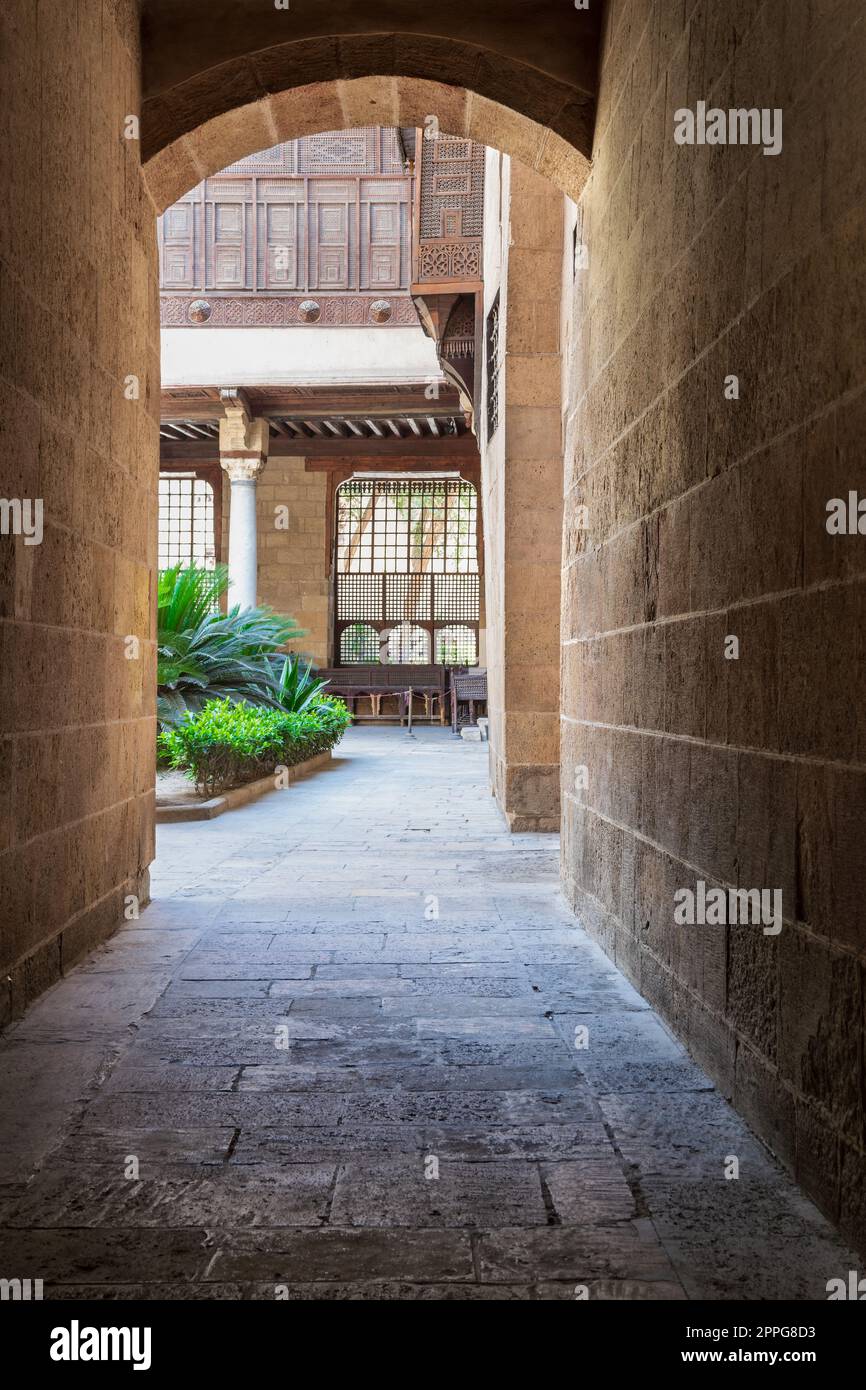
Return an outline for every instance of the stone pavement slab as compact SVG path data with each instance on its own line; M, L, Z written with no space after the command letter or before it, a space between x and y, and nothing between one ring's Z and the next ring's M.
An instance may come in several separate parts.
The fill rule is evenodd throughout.
M0 1042L0 1275L42 1277L47 1297L552 1301L575 1297L575 1284L597 1299L822 1298L828 1278L858 1267L852 1255L572 915L559 895L556 836L508 834L488 790L485 748L426 728L351 730L325 776L299 783L210 823L160 826L151 907L50 991ZM736 1180L724 1176L731 1155L740 1163Z

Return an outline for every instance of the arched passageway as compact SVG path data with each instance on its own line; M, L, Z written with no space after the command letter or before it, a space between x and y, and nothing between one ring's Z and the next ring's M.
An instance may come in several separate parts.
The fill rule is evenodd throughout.
M15 145L40 154L11 169L2 222L6 493L45 501L41 560L20 534L4 553L0 677L7 732L0 849L9 908L4 936L4 1012L14 1014L118 927L128 894L144 896L152 846L153 593L158 364L153 210L232 158L311 129L443 114L442 128L503 147L574 196L570 290L552 317L570 333L564 415L566 464L562 658L564 883L580 917L786 1165L854 1241L863 1244L864 1124L862 823L865 803L860 626L866 570L857 506L866 362L850 306L863 301L866 196L853 154L861 142L864 22L856 7L747 6L737 24L721 22L712 3L607 4L595 70L545 22L522 51L512 20L524 6L478 6L445 36L409 39L408 6L380 6L365 32L346 21L339 39L297 27L290 43L268 37L287 15L234 6L246 30L211 25L197 59L189 25L204 8L145 5L143 47L134 0L71 8L37 33L31 5L15 0L3 15L3 60L26 80L3 84ZM781 893L780 931L751 931L734 922L676 923L674 897L703 887ZM733 107L767 114L766 140L678 144L674 113L725 90ZM525 313L537 327L555 251L536 252L541 290ZM827 503L854 495L854 526L827 528ZM142 115L142 144L123 135L129 114ZM539 395L529 371L518 388L531 411ZM128 635L141 635L141 657L125 659ZM497 41L473 26L496 15ZM785 138L772 141L774 113L782 112Z

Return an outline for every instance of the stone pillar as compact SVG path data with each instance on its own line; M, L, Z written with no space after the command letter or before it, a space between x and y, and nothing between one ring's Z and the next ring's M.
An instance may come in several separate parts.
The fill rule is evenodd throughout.
M231 483L229 514L229 606L254 607L257 601L257 546L256 493L257 479L267 461L269 437L268 421L262 418L251 419L248 403L241 391L224 389L221 393L225 414L220 423L220 462Z
M559 701L562 492L560 299L562 290L564 196L539 174L512 159L503 184L499 290L500 304L499 423L481 451L485 514L487 650L491 776L495 796L512 832L560 830Z

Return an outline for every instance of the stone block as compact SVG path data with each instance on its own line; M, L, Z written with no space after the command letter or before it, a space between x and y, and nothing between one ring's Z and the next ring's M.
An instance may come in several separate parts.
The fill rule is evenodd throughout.
M337 83L342 113L340 128L371 125L393 125L398 123L399 111L399 94L394 77L357 75L353 80ZM361 72L366 73L369 69L363 59L359 65ZM341 44L341 54L347 63L352 64L352 59L346 55ZM377 40L378 45L382 45L382 40ZM354 41L350 41L350 49Z
M831 415L806 428L804 437L803 508L804 583L809 586L827 579L844 579L866 569L866 537L855 535L831 535L827 530L827 503L834 498L847 499L850 491L858 489L862 469L858 452L866 407L866 396L862 393L836 407Z
M741 1045L737 1047L733 1102L735 1107L754 1130L760 1133L772 1152L789 1168L793 1168L795 1157L795 1102L793 1094L780 1080L777 1068L768 1064L762 1056L751 1047Z
M737 757L737 773L735 854L739 887L766 886L782 890L785 917L790 921L796 917L796 877L802 857L797 855L797 773L792 764L758 754L740 753Z
M706 1004L690 989L678 984L674 991L674 1009L667 1015L675 1025L677 1032L693 1058L707 1073L727 1098L732 1097L734 1090L735 1060L737 1053L736 1039L728 1023Z
M399 124L405 126L423 127L427 116L436 115L440 130L450 135L461 135L472 134L467 128L467 120L471 117L480 118L474 106L470 106L467 92L441 82L429 82L416 78L409 79L398 76L395 80L398 106ZM475 98L481 103L487 105L482 98Z
M659 517L658 604L658 617L664 617L682 615L690 611L689 578L690 572L690 499L682 499L673 502L662 510Z
M560 401L561 373L561 362L558 354L513 354L507 350L504 367L504 382L508 409L524 406L537 407L551 406L558 409ZM520 296L516 293L515 298L519 301Z
M785 751L848 761L855 756L858 724L856 702L858 650L855 635L858 616L858 590L848 586L786 598L779 603L779 702L780 742Z
M734 609L726 615L726 628L720 643L715 633L714 650L708 653L708 664L713 664L724 677L727 689L728 741L740 746L779 750L782 720L777 698L772 695L777 691L780 673L780 623L782 610L778 602L769 602ZM724 642L730 635L739 641L739 656L735 659L725 659Z
M506 710L504 726L506 755L511 763L523 763L559 765L559 718L557 712L511 712Z
M687 885L684 866L677 860L661 851L655 846L641 840L636 843L635 866L635 930L643 951L651 953L660 963L669 969L675 952L674 933L680 929L675 926L673 916L675 903L674 894L677 888Z
M692 858L689 847L693 837L692 822L697 812L692 784L692 757L706 751L684 739L663 737L643 739L641 770L641 825L644 834L654 839L673 856L681 859Z
M857 962L795 928L783 928L779 940L780 996L778 1060L781 1073L810 1104L820 1106L832 1119L835 1130L859 1140L863 1133L863 1021L862 976Z
M727 1014L738 1034L746 1038L767 1062L776 1065L780 1008L788 1006L780 1001L779 960L779 938L765 935L759 925L739 925L730 927L728 933L727 988Z
M744 563L747 540L741 518L740 477L736 470L731 469L710 479L690 495L689 562L689 608L695 612L723 608L742 597L744 584Z
M834 1221L838 1221L840 1208L839 1163L840 1136L827 1124L825 1114L816 1105L797 1099L795 1117L796 1128L795 1177L805 1193L818 1199L824 1212Z
M664 671L664 728L668 733L702 738L705 728L705 714L708 692L705 682L705 633L703 621L699 618L666 624L663 631ZM720 647L715 659L721 673L724 657Z
M839 1145L840 1160L839 1183L839 1223L842 1234L858 1252L866 1249L866 1190L864 1153L861 1145L851 1144L842 1139ZM818 1200L823 1204L824 1192L818 1192Z
M691 748L689 762L689 794L691 806L689 821L687 858L693 864L707 871L707 876L732 883L736 873L735 835L737 812L737 757L733 752L694 744Z

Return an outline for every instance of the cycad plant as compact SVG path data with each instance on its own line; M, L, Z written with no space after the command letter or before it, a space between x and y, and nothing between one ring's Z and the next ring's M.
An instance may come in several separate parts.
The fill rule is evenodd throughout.
M159 574L157 633L158 653L158 723L171 727L188 712L198 712L209 700L225 698L278 708L280 704L270 657L303 634L292 618L281 616L262 606L242 610L237 605L223 615L216 606L229 585L227 566L221 565L211 571L197 566L175 566Z
M284 659L277 680L277 699L280 706L285 712L300 713L307 711L316 701L329 682L325 679L321 679L312 672L312 662L304 662L302 658L295 654L289 654Z

